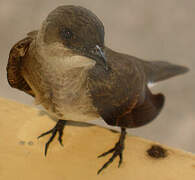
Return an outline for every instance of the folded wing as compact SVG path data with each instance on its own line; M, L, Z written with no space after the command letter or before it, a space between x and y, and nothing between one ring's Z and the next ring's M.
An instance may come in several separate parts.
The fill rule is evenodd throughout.
M187 67L173 64L168 62L158 61L143 61L144 69L144 70L146 74L147 81L153 83L160 81L165 80L172 77L182 74L183 74L189 71L189 69Z

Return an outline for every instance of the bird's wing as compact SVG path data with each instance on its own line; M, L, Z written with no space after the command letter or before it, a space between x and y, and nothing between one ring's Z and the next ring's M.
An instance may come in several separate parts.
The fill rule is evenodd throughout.
M123 127L128 127L128 128L141 126L148 123L156 117L159 113L163 106L164 102L164 95L160 93L155 95L151 93L147 86L147 83L160 81L171 77L180 74L187 72L188 70L187 68L182 66L174 65L170 63L158 61L154 62L149 62L141 60L135 57L115 52L107 48L106 48L105 52L107 58L108 64L111 68L111 70L107 72L102 67L97 65L89 71L89 88L91 93L91 97L94 105L97 109L102 118L106 121L107 124L112 125Z
M30 96L34 96L34 94L32 90L28 84L23 77L21 73L21 68L22 62L25 56L28 51L30 45L33 40L36 36L37 35L37 31L34 31L27 34L29 35L25 38L16 43L11 49L9 55L9 57L7 67L7 78L9 83L11 87L16 88L25 92L26 93L32 95Z
M93 103L101 117L105 120L107 124L112 125L121 126L121 119L125 114L129 114L133 108L145 100L145 89L146 83L145 76L144 72L140 69L139 65L137 62L129 60L129 56L123 54L117 53L109 49L105 49L108 66L111 68L107 72L102 66L97 64L91 69L89 71L88 87L91 94L91 98Z
M131 112L124 114L120 119L120 126L125 127L133 128L142 126L149 123L150 122L155 119L158 114L159 114L163 107L165 99L164 95L162 93L156 94L152 94L150 90L151 89L146 88L145 98L143 103L134 107Z
M147 82L150 83L154 83L160 81L165 80L172 77L188 72L190 70L187 67L178 65L172 64L168 62L158 61L140 61L142 62L141 64L143 65L146 76Z

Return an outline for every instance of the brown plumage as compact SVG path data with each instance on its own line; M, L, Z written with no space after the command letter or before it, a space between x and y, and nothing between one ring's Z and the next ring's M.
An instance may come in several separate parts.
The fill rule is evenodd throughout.
M105 168L118 156L120 157L119 166L122 162L122 154L124 147L124 141L126 133L125 128L132 128L141 126L150 122L158 115L164 104L164 95L160 93L153 95L148 87L148 83L161 81L180 74L187 72L188 68L166 62L158 61L145 61L135 57L113 51L104 45L104 28L102 22L90 11L84 8L76 6L61 6L51 12L44 22L40 30L29 33L27 37L20 41L11 49L7 68L7 76L10 85L35 97L37 101L45 107L45 109L59 120L55 127L49 131L39 136L41 137L47 134L52 133L51 137L47 143L45 149L46 155L48 147L58 131L59 133L59 141L62 145L62 138L63 130L67 120L86 121L100 116L107 124L121 127L121 135L114 148L99 156L100 157L113 153L111 158L102 167L98 172L99 173Z
M10 53L7 66L7 78L9 83L11 87L16 88L25 92L30 95L34 96L34 94L30 87L21 74L21 66L23 58L28 50L29 46L32 41L32 38L28 37L24 39L15 44L12 48L10 52Z

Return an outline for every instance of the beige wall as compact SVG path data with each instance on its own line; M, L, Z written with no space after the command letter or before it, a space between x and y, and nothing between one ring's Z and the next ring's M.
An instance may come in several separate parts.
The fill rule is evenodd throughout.
M191 68L191 72L183 76L169 80L160 84L153 88L154 92L163 92L166 96L166 105L160 116L152 123L144 127L129 131L133 134L146 137L172 146L182 148L189 151L195 152L195 145L194 141L195 133L194 129L195 127L195 94L195 74L194 70L195 66L195 0L151 0L99 0L95 1L89 0L49 0L0 0L0 47L1 59L0 64L1 71L0 79L1 77L0 96L16 100L22 103L32 104L32 98L23 93L9 87L6 78L6 73L5 69L10 48L17 41L24 37L27 32L39 28L41 22L48 13L58 5L68 4L72 4L84 6L90 9L96 13L104 23L106 32L106 44L115 50L127 53L146 59L169 60L167 61L186 65Z

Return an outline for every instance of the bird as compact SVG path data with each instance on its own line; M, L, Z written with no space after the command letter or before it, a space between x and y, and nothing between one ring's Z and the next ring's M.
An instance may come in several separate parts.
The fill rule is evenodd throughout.
M158 82L188 72L188 68L184 66L174 64L164 61L152 61L144 60L130 55L117 52L106 46L104 40L105 33L104 26L100 19L91 11L81 6L69 5L64 5L58 7L49 13L38 30L33 31L27 34L25 38L15 44L10 50L7 68L7 78L11 87L16 88L34 97L37 104L41 104L49 114L58 119L56 125L50 130L40 135L39 138L49 134L51 135L45 146L45 156L47 153L48 147L58 132L58 140L61 145L63 144L62 140L63 132L68 120L79 121L83 122L99 118L105 121L108 125L120 127L120 134L119 139L111 149L97 157L103 157L111 153L111 158L96 172L99 174L113 162L119 156L118 168L123 161L123 153L125 146L126 128L136 128L147 124L157 117L164 105L165 97L162 93L153 94L149 88L149 84Z

